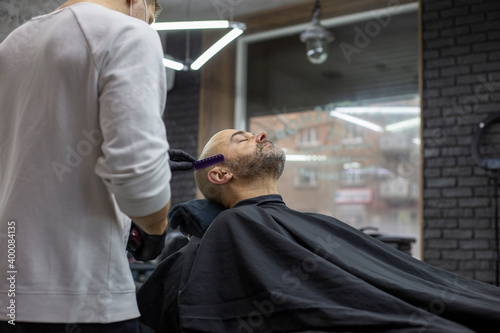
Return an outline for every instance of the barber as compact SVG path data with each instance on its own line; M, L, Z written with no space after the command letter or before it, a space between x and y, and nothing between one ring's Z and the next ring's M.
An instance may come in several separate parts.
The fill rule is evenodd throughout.
M0 46L0 148L0 271L13 273L13 280L0 279L0 332L105 332L138 333L138 311L134 285L125 252L131 220L147 235L160 236L165 233L170 196L169 146L162 117L167 95L162 46L158 35L150 26L160 8L157 0L69 0L52 13L33 18L11 33ZM12 261L7 255L9 248L12 253Z

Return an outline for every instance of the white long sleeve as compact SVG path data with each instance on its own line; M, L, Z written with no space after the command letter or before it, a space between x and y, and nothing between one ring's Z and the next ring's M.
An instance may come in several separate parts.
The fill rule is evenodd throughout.
M130 227L130 220L124 213L134 216L145 216L163 207L170 199L168 151L165 128L161 116L165 106L166 92L165 70L162 64L163 54L158 34L142 21L92 3L83 2L31 20L13 32L0 46L0 254L7 253L7 223L14 220L16 228L16 320L30 322L109 323L138 317L134 285L125 252L126 237ZM0 281L0 308L5 310L10 301L8 281L3 277ZM7 255L0 255L0 270L5 273L8 269Z

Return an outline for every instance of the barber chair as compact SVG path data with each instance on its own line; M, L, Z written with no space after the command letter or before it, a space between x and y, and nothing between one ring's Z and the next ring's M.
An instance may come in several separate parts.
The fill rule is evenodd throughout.
M394 247L403 252L411 256L411 251L412 245L416 240L415 238L407 236L390 235L382 233L380 233L376 227L364 227L359 230L389 245Z

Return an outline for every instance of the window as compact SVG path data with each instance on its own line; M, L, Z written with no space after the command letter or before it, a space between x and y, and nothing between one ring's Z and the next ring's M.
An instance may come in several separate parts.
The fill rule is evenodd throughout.
M361 164L357 162L352 162L343 164L342 177L342 185L347 186L361 186L366 185L366 180L365 173L368 170L361 168Z
M297 137L298 141L297 144L302 147L310 147L315 146L318 144L317 135L317 128L310 128L308 129L303 129L299 136L298 134Z
M301 211L312 211L333 216L358 228L374 226L382 233L413 237L418 240L411 250L414 256L419 258L420 218L420 98L418 94L418 21L417 4L411 4L397 15L393 15L385 26L381 26L378 34L368 33L364 30L378 22L370 12L361 19L328 27L337 39L330 45L328 61L320 65L309 64L305 54L305 47L299 40L300 31L262 39L249 36L247 42L242 38L238 47L245 43L245 60L247 65L241 73L246 73L239 85L246 88L243 99L238 100L236 118L244 122L247 129L252 132L267 131L271 141L286 150L287 162L284 173L278 184L279 190L288 206ZM367 38L363 47L358 44L357 51L346 54L345 44L355 48L362 34Z
M317 185L317 174L316 170L307 168L300 168L296 171L298 171L297 175L295 179L295 186L299 188L314 187L318 186Z

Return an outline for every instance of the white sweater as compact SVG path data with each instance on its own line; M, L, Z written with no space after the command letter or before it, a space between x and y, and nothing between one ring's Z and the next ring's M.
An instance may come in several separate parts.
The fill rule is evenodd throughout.
M145 216L162 208L170 199L170 174L165 127L161 118L165 106L166 92L165 70L162 64L163 53L158 34L144 22L98 5L84 2L33 19L14 31L0 46L0 321L12 320L7 307L15 300L15 320L21 322L90 323L109 323L138 317L134 284L128 264L125 249L130 223L128 216ZM9 241L15 237L15 248L10 244L10 259L8 255ZM15 275L14 284L5 278Z

